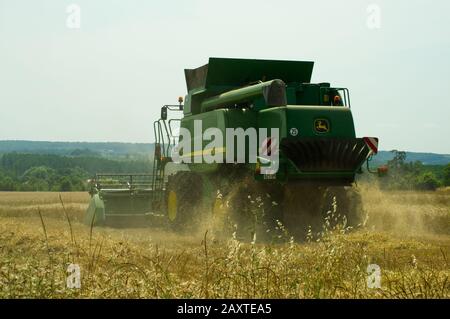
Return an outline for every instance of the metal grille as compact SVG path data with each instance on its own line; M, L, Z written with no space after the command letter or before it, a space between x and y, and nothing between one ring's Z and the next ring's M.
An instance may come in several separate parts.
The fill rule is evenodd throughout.
M347 138L301 138L299 139L284 139L281 143L281 151L303 172L319 172L342 171L356 171L364 162L369 154L370 150L363 139L357 138L345 139Z
M97 174L93 182L98 190L104 189L117 190L122 190L145 189L151 189L152 185L153 175L149 174Z

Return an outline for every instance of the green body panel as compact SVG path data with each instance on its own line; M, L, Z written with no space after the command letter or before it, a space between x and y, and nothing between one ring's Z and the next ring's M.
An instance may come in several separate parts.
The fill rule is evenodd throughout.
M355 134L353 118L349 108L336 106L332 107L322 106L289 105L285 107L279 107L267 109L260 111L258 117L258 127L268 128L277 127L280 129L280 139L299 140L303 138L346 138L351 139L355 138ZM353 179L355 173L360 167L360 165L354 169L346 171L301 172L281 151L280 158L280 167L276 178L280 180L297 179L306 179L310 180L321 179L342 179L349 180ZM316 131L314 127L315 120L324 119L329 122L329 131L322 133ZM255 173L255 179L264 179L264 176ZM291 130L295 130L298 134L292 137Z
M151 198L152 192L151 190L138 190L119 189L115 190L101 190L99 194L102 201L103 201L106 214L107 217L134 215L144 215L147 213L151 212L152 204Z
M111 220L119 221L128 220L128 217L139 217L135 219L142 221L145 217L151 217L154 211L160 208L160 195L163 190L155 188L152 183L154 175L146 174L122 174L97 174L94 178L90 180L90 191L91 199L84 220L85 225L104 225Z
M223 107L253 103L257 101L260 107L274 106L286 104L286 100L285 85L283 81L279 80L271 80L273 81L268 81L225 92L213 97L207 98L201 103L201 111L204 112Z
M112 217L143 216L151 212L152 210L152 191L148 190L109 189L111 190L100 190L98 194L93 194L90 201L84 221L85 225L103 225L107 219Z
M209 141L203 141L194 131L194 120L202 120L203 133L207 128L220 128L225 141L225 133L226 128L241 128L245 130L249 128L267 128L269 133L271 128L279 128L280 136L280 140L287 138L294 139L298 139L306 137L355 138L355 133L352 115L350 109L345 107L308 106L294 105L268 108L260 111L254 111L247 109L221 109L185 117L182 121L182 126L190 131L193 137L190 149L194 150L194 139L197 138L199 142L202 141L202 149L208 149L208 145ZM281 152L280 157L280 169L277 175L278 179L286 180L288 178L311 178L330 177L335 178L346 177L350 178L355 174L354 170L347 172L327 172L301 173ZM193 163L189 165L192 170L199 172L214 172L220 165L216 163L211 164L205 163ZM317 132L314 128L314 122L318 119L324 119L328 121L329 125L329 132L323 133ZM299 135L293 136L290 134L291 129L296 129ZM262 176L254 176L258 179L262 179ZM192 156L190 161L194 162L194 156ZM195 155L200 156L201 152ZM246 158L248 161L248 153Z
M216 91L221 90L224 92L234 88L241 87L250 83L258 81L268 81L276 79L281 79L287 83L290 82L309 83L311 78L314 63L307 61L266 60L251 59L214 58L210 58L208 64L196 69L189 69L185 70L187 88L189 92L200 89L204 89Z
M293 128L297 129L298 133L297 137L313 137L318 136L355 138L355 133L353 119L350 109L345 107L308 106L300 105L289 105L285 107L277 107L261 110L258 114L258 128L280 128L280 139L284 138L289 136L289 131ZM330 132L320 133L314 129L314 123L316 119L326 119L330 125Z
M184 110L185 117L192 114L200 114L203 110L201 105L205 100L236 89L241 89L252 84L280 79L286 83L309 83L311 78L314 63L306 61L291 61L269 60L247 59L210 58L208 64L196 69L189 69L185 70L186 81L188 90L188 94L185 99ZM247 90L242 97L249 92Z
M212 164L203 163L195 164L195 156L201 156L203 152L194 152L195 148L195 143L201 143L201 149L204 150L209 149L208 145L211 141L204 141L201 135L196 135L194 131L194 120L202 120L202 134L209 128L218 128L222 133L224 139L226 135L226 128L241 128L245 130L249 128L255 128L257 125L257 113L251 111L247 109L219 109L195 115L187 116L181 120L181 127L188 129L191 134L191 154L183 154L183 156L189 156L192 162L189 166L191 170L199 172L213 172L221 165L217 163L210 163ZM222 152L223 156L225 156L225 152Z

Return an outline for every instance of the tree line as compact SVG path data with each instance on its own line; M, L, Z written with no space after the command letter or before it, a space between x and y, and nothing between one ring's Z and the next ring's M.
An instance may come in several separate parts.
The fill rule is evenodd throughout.
M34 154L8 153L2 155L0 159L0 191L83 191L87 189L87 180L97 173L151 173L152 164L150 160L115 160L92 156L79 156L75 157L50 154Z
M151 160L139 160L111 159L94 156L65 156L53 154L39 154L7 153L0 156L0 191L87 191L87 180L97 173L151 173L152 165ZM394 158L386 163L389 169L387 176L379 179L381 187L385 189L408 190L434 190L439 187L450 186L450 162L446 166L440 165L424 165L420 162L406 162L406 152L394 151Z
M435 190L440 187L450 186L450 162L446 165L423 165L420 161L410 162L406 162L406 152L394 150L394 157L387 162L388 170L388 174L380 180L382 188L396 190Z

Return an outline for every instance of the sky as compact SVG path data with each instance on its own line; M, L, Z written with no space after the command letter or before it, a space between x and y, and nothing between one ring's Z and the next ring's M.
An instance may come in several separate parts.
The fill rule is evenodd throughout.
M212 56L220 57L299 60L315 61L312 82L331 82L333 86L349 87L357 136L376 136L380 138L380 148L386 150L394 149L425 152L450 153L450 18L450 1L446 0L314 0L241 1L187 0L182 1L108 0L0 0L0 140L13 139L60 141L98 141L153 142L153 121L159 117L161 105L176 104L179 96L187 94L183 69L201 66ZM73 16L65 10L73 3L80 8L80 28L72 28L67 23Z

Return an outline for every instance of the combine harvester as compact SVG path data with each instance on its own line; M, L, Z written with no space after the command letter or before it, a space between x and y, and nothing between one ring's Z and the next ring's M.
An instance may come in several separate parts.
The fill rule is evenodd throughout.
M115 220L126 220L136 217L164 219L176 231L193 231L207 221L213 221L214 227L227 232L230 224L239 239L246 240L274 235L281 224L290 233L298 237L304 236L309 226L319 231L325 213L331 209L332 201L336 197L338 213L346 217L348 225L357 225L361 220L360 196L354 185L355 177L367 160L367 170L372 154L377 153L378 138L356 138L348 88L332 87L329 83L310 83L314 62L211 58L208 64L196 69L185 70L188 93L184 105L181 97L178 105L164 105L161 110L161 118L154 122L155 144L153 175L98 175L92 180L91 199L85 220L88 225L103 225ZM203 139L203 133L210 128L221 131L223 140L227 134L227 129L256 130L259 153L254 154L255 144L246 139L244 155L235 152L238 142L224 141L224 147L211 146L211 140ZM207 155L228 159L227 163L209 162L201 159ZM179 138L175 132L176 124L190 133L190 137ZM177 149L186 164L174 163L173 150ZM183 142L192 145L192 151L180 150L175 147ZM278 130L278 137L269 135L274 128ZM269 166L278 168L273 171L263 169ZM167 174L169 165L176 172ZM267 138L260 136L267 129ZM182 113L178 118L171 116ZM197 123L201 123L199 131Z

